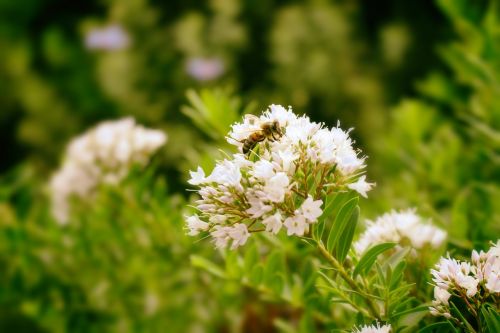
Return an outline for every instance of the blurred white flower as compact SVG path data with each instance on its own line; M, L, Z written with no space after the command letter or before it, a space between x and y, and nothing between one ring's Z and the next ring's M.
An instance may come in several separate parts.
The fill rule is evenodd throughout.
M245 244L250 234L249 233L246 225L241 223L232 226L227 229L228 236L233 240L232 244L231 249L234 249Z
M357 328L352 331L354 333L390 333L391 331L391 324L383 325L381 327L380 323L376 323L376 325L367 325Z
M427 245L433 248L439 248L444 242L447 235L445 231L424 221L423 218L416 214L413 209L402 211L392 211L377 218L374 222L370 221L367 222L368 227L358 240L354 245L356 252L360 255L370 247L377 244L387 242L393 242L403 244L408 244L417 250L421 249Z
M118 50L123 49L128 47L130 43L130 38L128 34L121 25L114 24L106 27L100 28L95 28L91 30L86 34L85 39L85 46L90 50Z
M188 183L192 185L199 185L206 182L207 180L203 169L199 166L198 165L197 171L190 171L190 175L191 177L189 181L188 179Z
M374 184L366 182L366 177L367 176L363 175L357 180L357 182L350 184L347 185L349 188L354 190L364 197L367 198L367 192L371 190L371 189Z
M186 66L186 71L188 75L195 79L199 81L210 81L216 79L222 75L225 70L223 61L219 58L201 58L197 57L188 59Z
M188 235L193 236L198 235L201 231L205 231L209 229L209 225L208 223L201 220L200 219L197 215L194 215L187 217L186 222L187 220L188 227L190 231L189 231Z
M166 142L167 136L161 131L148 129L136 124L132 118L126 118L116 121L107 121L100 124L71 141L67 149L64 164L53 176L50 182L50 188L52 199L52 212L57 221L62 224L67 222L70 209L70 198L74 196L84 199L90 197L93 191L99 184L104 183L114 184L120 181L126 176L133 165L145 165L153 154Z
M309 229L309 225L317 222L322 213L323 196L328 193L344 192L352 190L356 190L365 195L371 186L362 175L364 166L364 157L359 157L349 136L349 131L343 131L338 126L331 130L318 123L313 122L306 116L297 116L290 110L278 105L272 105L260 116L245 116L242 122L233 124L226 140L241 151L218 162L210 175L206 176L201 168L191 172L190 184L199 186L198 192L202 199L196 201L196 208L200 211L199 218L209 224L216 247L227 247L232 239L232 248L243 245L251 233L265 231L276 234L285 226L288 235L303 236ZM280 125L271 138L260 140L249 153L242 154L243 145L252 133L258 132L263 133L263 127L276 122ZM223 215L227 218L221 222L213 220L213 215ZM351 184L358 179L357 185Z

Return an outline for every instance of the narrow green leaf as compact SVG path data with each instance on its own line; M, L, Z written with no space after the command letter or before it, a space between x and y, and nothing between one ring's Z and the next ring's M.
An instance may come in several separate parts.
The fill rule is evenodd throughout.
M419 306L407 310L396 313L392 315L391 314L391 319L393 319L406 315L418 312L429 311L429 307L427 306Z
M264 267L260 264L257 265L252 268L252 270L249 279L251 285L255 286L259 286L261 283L263 279L264 273Z
M327 249L330 253L334 249L343 233L358 202L358 197L354 197L345 203L339 211L335 218L335 219L331 227L327 241Z
M226 275L223 269L218 266L214 263L202 257L195 255L191 255L190 258L191 264L195 267L201 268L211 273L212 274L222 278L226 278Z
M284 274L279 273L275 274L274 274L273 278L269 281L267 283L268 287L278 296L280 296L281 295L285 285L285 279L283 275Z
M265 265L264 276L264 282L267 286L271 284L276 274L280 274L285 275L285 261L283 253L280 251L273 251L269 256L267 260Z
M399 283L401 280L403 276L404 269L406 268L406 262L404 261L402 261L394 268L393 273L390 280L390 289L394 289Z
M451 324L449 322L445 321L446 322L440 322L431 324L425 327L418 331L418 333L425 333L442 332L446 332L450 330L450 328Z
M354 235L355 230L358 222L360 211L359 206L356 206L346 225L344 230L340 236L339 241L336 247L335 252L337 259L342 263L346 257L350 248L351 248L352 242Z
M491 306L488 305L490 304L485 304L481 309L481 313L488 328L490 332L500 332L500 314Z
M258 250L254 242L248 249L246 253L245 252L244 265L244 270L247 274L251 272L255 264L258 262L259 256Z
M364 273L366 274L371 268L380 254L394 247L397 243L381 243L383 244L378 244L372 247L364 253L359 262L356 266L352 275L356 276L359 274Z

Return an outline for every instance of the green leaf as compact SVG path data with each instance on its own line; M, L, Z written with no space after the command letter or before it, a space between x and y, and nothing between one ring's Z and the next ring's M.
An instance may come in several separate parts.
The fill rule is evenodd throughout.
M277 295L281 295L285 285L285 279L282 273L277 273L273 276L272 280L268 281L267 282L268 287Z
M202 257L195 255L191 255L190 258L191 264L195 267L201 268L209 272L214 275L222 278L226 278L226 275L223 269L218 266L214 263Z
M330 253L334 249L338 242L346 227L350 220L350 218L358 202L358 197L354 197L345 203L339 211L331 227L327 241L327 249ZM331 203L334 204L335 200Z
M238 252L234 251L228 251L225 258L226 264L226 276L231 279L240 279L242 276L242 269Z
M253 268L258 261L259 259L259 255L257 247L254 242L248 249L246 253L245 252L244 265L244 270L247 274L251 272Z
M467 209L468 191L466 190L458 194L458 196L454 200L452 210L451 219L451 223L448 228L450 235L458 238L462 239L466 238L469 224L467 216Z
M316 332L316 326L313 317L310 311L306 311L302 316L299 323L299 333L312 333Z
M276 274L280 274L285 275L285 261L283 253L280 251L273 251L269 256L267 260L265 265L264 276L264 282L267 286L272 284Z
M444 332L448 331L453 327L449 322L445 321L446 322L440 322L431 324L425 327L418 331L418 333L425 333L440 332Z
M481 309L481 313L483 317L487 327L490 332L500 332L500 315L494 308L494 307L488 304L485 304Z
M422 305L422 306L415 307L404 311L399 312L395 314L391 315L392 320L393 319L406 315L419 312L428 311L429 311L429 307L427 306Z
M390 281L390 289L394 289L399 283L401 280L403 276L404 269L406 268L406 262L404 261L402 261L398 263L398 265L394 268Z
M359 274L364 273L366 274L371 268L380 254L388 250L393 248L397 243L381 243L383 244L378 244L372 247L364 253L359 262L354 269L353 276L357 276Z
M261 283L263 279L264 273L264 268L261 263L257 265L252 268L252 270L249 279L251 285L255 286L259 286Z
M336 247L335 252L337 259L342 263L346 257L350 248L351 248L352 242L354 235L355 230L358 222L360 211L359 206L356 206L349 219L346 226L339 239L339 241Z

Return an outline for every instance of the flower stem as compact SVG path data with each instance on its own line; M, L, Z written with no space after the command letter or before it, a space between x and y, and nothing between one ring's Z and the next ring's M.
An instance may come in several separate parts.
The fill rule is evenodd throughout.
M345 282L356 292L363 297L365 302L368 307L369 312L372 317L381 320L381 317L378 310L376 305L373 302L369 295L366 294L358 285L355 280L351 278L349 274L345 271L344 267L338 262L336 258L331 255L321 242L318 242L318 248L323 257L325 258L340 275Z

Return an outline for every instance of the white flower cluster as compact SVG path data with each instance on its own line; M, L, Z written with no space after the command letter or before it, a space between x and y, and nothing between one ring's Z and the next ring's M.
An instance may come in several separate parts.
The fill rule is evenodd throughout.
M390 333L391 331L391 325L389 324L380 326L380 322L375 325L368 325L357 328L352 331L352 333Z
M202 198L195 203L200 213L186 218L190 235L196 235L203 231L208 231L213 238L216 246L222 248L228 246L230 241L233 249L246 243L250 233L265 230L276 234L285 226L288 235L303 236L321 215L324 196L335 191L354 190L365 196L372 186L361 176L364 166L364 158L358 156L348 132L336 127L329 129L318 123L312 122L305 116L299 117L281 106L273 105L259 118L245 118L244 122L234 124L227 141L242 149L246 140L254 133L261 131L263 124L279 123L280 133L257 144L253 151L248 154L237 153L218 163L208 177L201 168L191 174L190 184L200 187L198 192Z
M433 306L429 308L431 313L436 316L443 316L447 318L451 317L449 309L449 298L453 295L462 298L468 299L470 304L475 304L483 302L489 297L494 297L498 298L500 295L500 240L485 253L482 251L478 252L474 250L471 257L471 263L457 260L450 258L441 258L441 260L431 272L435 284Z
M125 177L133 165L143 165L148 162L152 154L166 142L166 134L160 131L148 129L136 124L133 118L125 118L120 120L104 122L73 140L67 148L64 165L53 175L50 184L52 199L52 209L54 217L62 224L67 223L70 205L70 198L74 196L84 198L90 196L94 188L101 183L116 183Z
M193 78L197 80L202 82L214 80L218 78L223 75L225 70L224 63L221 58L205 58L195 57L188 60L186 64L186 72Z
M116 50L120 50L126 48L130 43L130 38L128 34L121 25L114 24L101 28L95 28L88 32L85 37L85 46L90 50L107 50L111 51Z
M438 228L427 222L423 221L423 218L416 214L414 209L402 211L392 211L379 217L374 221L368 221L368 226L365 232L361 235L359 240L354 245L357 254L361 255L365 251L374 245L386 242L394 242L403 245L409 245L415 249L421 249L427 245L433 248L439 248L443 243L447 236L446 232Z

